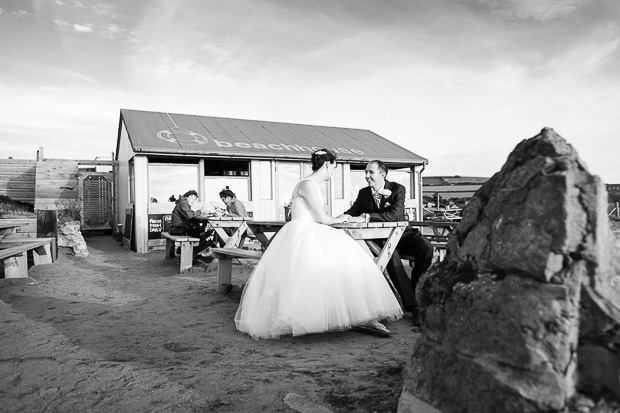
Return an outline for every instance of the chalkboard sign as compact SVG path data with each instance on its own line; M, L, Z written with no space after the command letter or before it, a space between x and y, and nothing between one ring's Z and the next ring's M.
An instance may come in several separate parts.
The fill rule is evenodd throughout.
M167 214L148 214L148 239L161 239L161 232L169 232L170 230L171 215Z
M125 221L123 229L124 231L123 238L122 242L125 247L131 250L133 245L132 239L133 225L133 207L126 209Z

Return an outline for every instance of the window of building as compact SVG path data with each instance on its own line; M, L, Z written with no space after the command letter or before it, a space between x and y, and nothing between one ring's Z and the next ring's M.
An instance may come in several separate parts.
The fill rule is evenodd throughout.
M300 163L284 162L278 162L276 166L276 173L278 181L278 206L282 207L290 202L294 188L301 178L302 172L301 165Z
M398 183L404 186L406 190L406 199L413 199L415 195L411 170L408 168L399 168L388 165L388 174L386 178L389 181ZM350 180L351 183L350 188L350 194L351 204L356 200L359 190L369 185L367 184L365 177L365 172L366 164L362 165L351 165Z
M135 202L135 180L134 163L132 159L129 163L128 167L129 171L128 176L128 196L130 204Z
M363 188L368 186L368 185L365 179L365 165L350 165L350 181L349 194L351 206L357 198L359 191Z
M250 161L246 160L222 159L204 159L205 167L205 176L240 176L249 177L250 165Z
M343 170L344 170L343 166L340 162L334 172L332 180L333 186L333 190L334 198L339 200L344 199L344 177Z
M329 202L329 183L330 182L326 181L319 185L324 202L324 209L329 215L329 206L328 208ZM302 177L306 177L312 174L312 168L311 163L302 163Z
M403 168L395 169L390 168L388 173L387 180L398 183L404 186L406 190L406 199L413 199L415 196L415 192L413 184L412 174L410 168Z
M230 176L232 177L216 176L205 176L205 202L212 203L221 207L223 207L219 194L223 190L227 187L233 192L235 193L237 199L242 202L247 206L246 202L250 200L250 188L249 179L244 177L238 177Z
M192 189L198 191L199 173L198 164L189 164L149 163L149 177L148 181L150 202L169 202L169 197L174 196L177 200L179 196Z
M213 205L223 206L219 194L223 190L227 187L234 192L238 200L245 204L251 200L250 173L250 161L246 160L222 159L209 159L204 159L205 177L205 190L204 201Z

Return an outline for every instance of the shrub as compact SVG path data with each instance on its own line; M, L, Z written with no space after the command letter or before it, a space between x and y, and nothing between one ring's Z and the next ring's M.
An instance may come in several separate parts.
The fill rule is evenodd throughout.
M76 221L81 223L81 208L80 203L76 200L57 200L55 204L57 208L57 221L59 226L67 222Z
M10 199L8 196L0 195L0 217L11 216L29 216L34 215L34 205L29 203Z

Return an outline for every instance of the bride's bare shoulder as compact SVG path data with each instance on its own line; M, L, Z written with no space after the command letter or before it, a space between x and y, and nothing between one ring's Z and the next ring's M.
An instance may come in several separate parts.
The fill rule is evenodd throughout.
M300 181L297 187L297 192L302 195L313 189L313 184L310 179L305 179L301 181Z

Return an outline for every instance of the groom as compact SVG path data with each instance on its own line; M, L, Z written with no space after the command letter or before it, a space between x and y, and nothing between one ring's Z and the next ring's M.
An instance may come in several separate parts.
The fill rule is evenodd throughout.
M354 204L343 214L351 216L349 222L369 222L406 221L404 205L406 196L405 187L397 183L385 180L389 169L381 160L371 160L365 168L365 177L369 186L360 190ZM387 269L393 284L400 296L405 310L413 312L416 306L415 295L415 287L421 276L431 265L433 256L433 248L431 244L418 230L408 226L397 246L396 252L415 257L415 264L411 273L411 282L400 266L400 272L390 259Z

